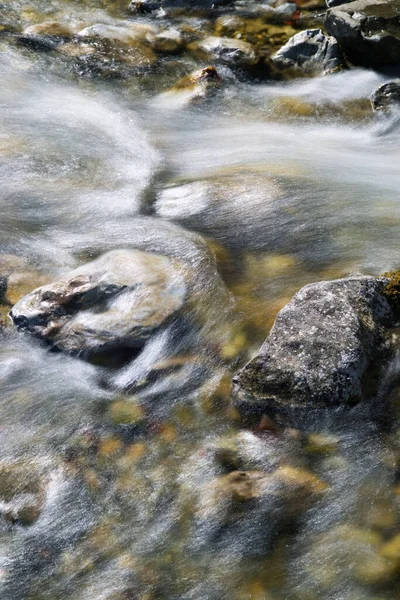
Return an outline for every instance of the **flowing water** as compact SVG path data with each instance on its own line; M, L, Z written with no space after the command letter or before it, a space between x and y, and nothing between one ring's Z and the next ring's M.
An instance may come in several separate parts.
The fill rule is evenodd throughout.
M181 259L193 280L193 303L185 317L190 324L184 336L170 328L155 337L140 358L116 372L51 351L9 326L1 328L0 361L0 511L0 596L2 600L248 600L393 600L400 595L398 572L380 550L395 533L400 523L400 489L396 483L396 455L399 443L396 425L383 432L363 406L343 415L322 414L319 421L307 426L310 439L295 431L274 432L243 429L229 401L229 377L257 351L277 312L304 283L359 273L377 274L399 266L400 129L396 116L374 116L367 99L385 77L361 68L320 78L277 83L247 83L228 73L221 94L202 106L182 107L166 95L168 72L119 80L83 77L60 58L30 51L5 36L0 41L0 179L0 261L9 278L8 298L12 303L31 290L109 249L133 247ZM222 507L209 508L203 494L215 477L229 471L228 460L242 468L271 471L281 464L310 470L330 488L324 498L302 512L295 528L278 527L281 511L279 496L259 500L237 521ZM70 13L70 19L86 23L111 22L120 9L106 13L106 3L34 3L31 9L17 1L0 6L10 23L32 9L48 18ZM129 393L131 383L164 362L149 385ZM13 505L12 485L30 508L27 515ZM0 305L0 317L7 321L8 305Z

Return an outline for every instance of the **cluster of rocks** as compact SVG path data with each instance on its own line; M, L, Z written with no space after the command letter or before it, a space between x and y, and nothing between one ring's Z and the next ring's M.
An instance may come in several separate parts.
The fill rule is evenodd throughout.
M308 410L353 405L363 401L382 402L382 381L386 366L396 352L399 285L395 276L379 277L359 276L307 285L280 311L269 335L259 352L233 379L236 406L246 415L266 415L288 422L298 421L300 415ZM16 326L47 342L55 349L103 364L121 364L136 357L154 336L182 319L182 309L189 301L193 285L192 276L180 261L169 257L133 249L111 251L68 274L58 281L36 289L14 305L9 314Z
M270 0L266 2L244 2L240 0L221 0L217 2L194 0L133 0L126 8L118 11L118 17L104 14L97 22L87 22L87 16L78 14L67 20L56 13L50 13L55 19L28 25L23 20L11 27L4 20L2 32L31 50L48 52L61 65L81 76L99 76L107 78L134 78L139 85L148 86L153 79L143 75L163 71L166 83L162 83L161 89L170 88L171 98L161 98L181 107L215 97L215 85L204 84L205 78L197 76L207 67L216 68L220 85L231 78L276 79L310 76L334 73L353 65L360 65L381 70L399 64L399 24L397 0L358 0L352 3L341 0L327 0L327 10L322 0L295 1Z
M75 67L79 75L96 74L105 77L129 77L143 73L180 55L183 62L198 64L198 69L171 87L171 94L178 93L181 99L178 106L200 101L211 96L226 70L259 78L280 78L300 77L334 73L355 64L380 70L400 64L400 3L396 0L358 0L350 2L343 0L327 0L328 9L323 13L314 11L323 6L313 3L272 1L267 3L245 3L222 0L218 2L161 0L133 0L127 8L124 18L89 24L82 27L83 21L72 25L65 22L49 21L27 26L21 31L13 30L12 35L18 43L33 50L54 53ZM373 107L380 109L389 102L399 103L396 94L385 91L385 102L381 104L373 100ZM217 69L211 77L209 68ZM314 27L304 29L309 23Z

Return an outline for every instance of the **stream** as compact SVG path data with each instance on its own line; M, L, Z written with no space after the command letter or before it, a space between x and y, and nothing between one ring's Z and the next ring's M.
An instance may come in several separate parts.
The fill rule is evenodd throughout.
M389 77L361 67L325 76L278 81L245 79L222 66L223 89L208 102L184 106L166 92L180 76L193 70L192 59L167 55L165 66L122 79L82 74L61 56L16 44L13 36L18 24L67 18L72 25L125 20L125 3L32 0L29 7L18 1L0 4L0 16L8 25L0 40L0 272L8 276L7 302L0 304L0 388L0 598L8 600L395 600L400 594L398 574L378 549L399 530L400 488L395 474L400 448L398 414L390 428L381 428L363 405L345 414L326 410L305 431L243 428L230 400L230 379L258 351L280 309L305 284L359 273L376 275L399 267L400 125L396 114L374 114L369 105L370 94ZM116 369L57 352L13 327L8 317L9 306L28 293L108 251L122 248L162 254L182 264L193 294L177 322L156 333L138 358ZM270 472L282 465L312 472L330 491L305 509L300 498L290 500L290 510L296 512L296 526L280 526L281 502L278 492L252 501L251 511L238 515L206 493L215 478L238 468ZM396 377L400 366L394 361L390 375Z

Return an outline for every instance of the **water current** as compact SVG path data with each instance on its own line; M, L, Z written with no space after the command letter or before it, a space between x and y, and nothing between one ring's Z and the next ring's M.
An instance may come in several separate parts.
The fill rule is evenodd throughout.
M328 76L284 82L247 81L227 72L221 94L205 105L182 106L166 94L169 72L119 80L81 76L60 58L17 46L5 35L0 40L0 180L0 261L9 275L8 299L12 304L24 294L110 249L134 248L163 254L183 262L193 284L193 299L182 318L191 324L183 335L172 326L153 338L139 358L117 371L54 352L9 325L7 304L1 305L0 382L0 599L7 600L395 600L400 594L397 576L377 549L399 528L400 494L395 477L399 440L396 429L382 432L367 409L360 406L345 415L326 413L308 426L307 440L296 430L275 432L242 428L228 397L230 376L258 350L280 308L306 283L358 273L377 274L399 266L400 127L395 116L373 115L368 96L388 77L358 68ZM215 478L236 468L272 471L283 465L309 470L330 488L322 500L302 511L295 527L280 527L281 501L277 493L258 501L239 518L207 492ZM117 18L121 9L114 3L114 13L90 3L33 3L30 8L17 1L1 7L9 21L32 10L53 16L55 10L88 24ZM13 505L12 485L17 486L21 510ZM144 377L150 377L150 385L136 385ZM291 510L302 502L294 497Z

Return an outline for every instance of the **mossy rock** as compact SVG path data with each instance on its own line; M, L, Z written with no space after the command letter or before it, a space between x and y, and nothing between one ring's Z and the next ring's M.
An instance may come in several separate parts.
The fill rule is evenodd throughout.
M382 292L392 307L396 312L400 312L400 270L395 271L390 271L383 274L384 277L388 278L388 282L384 288Z

